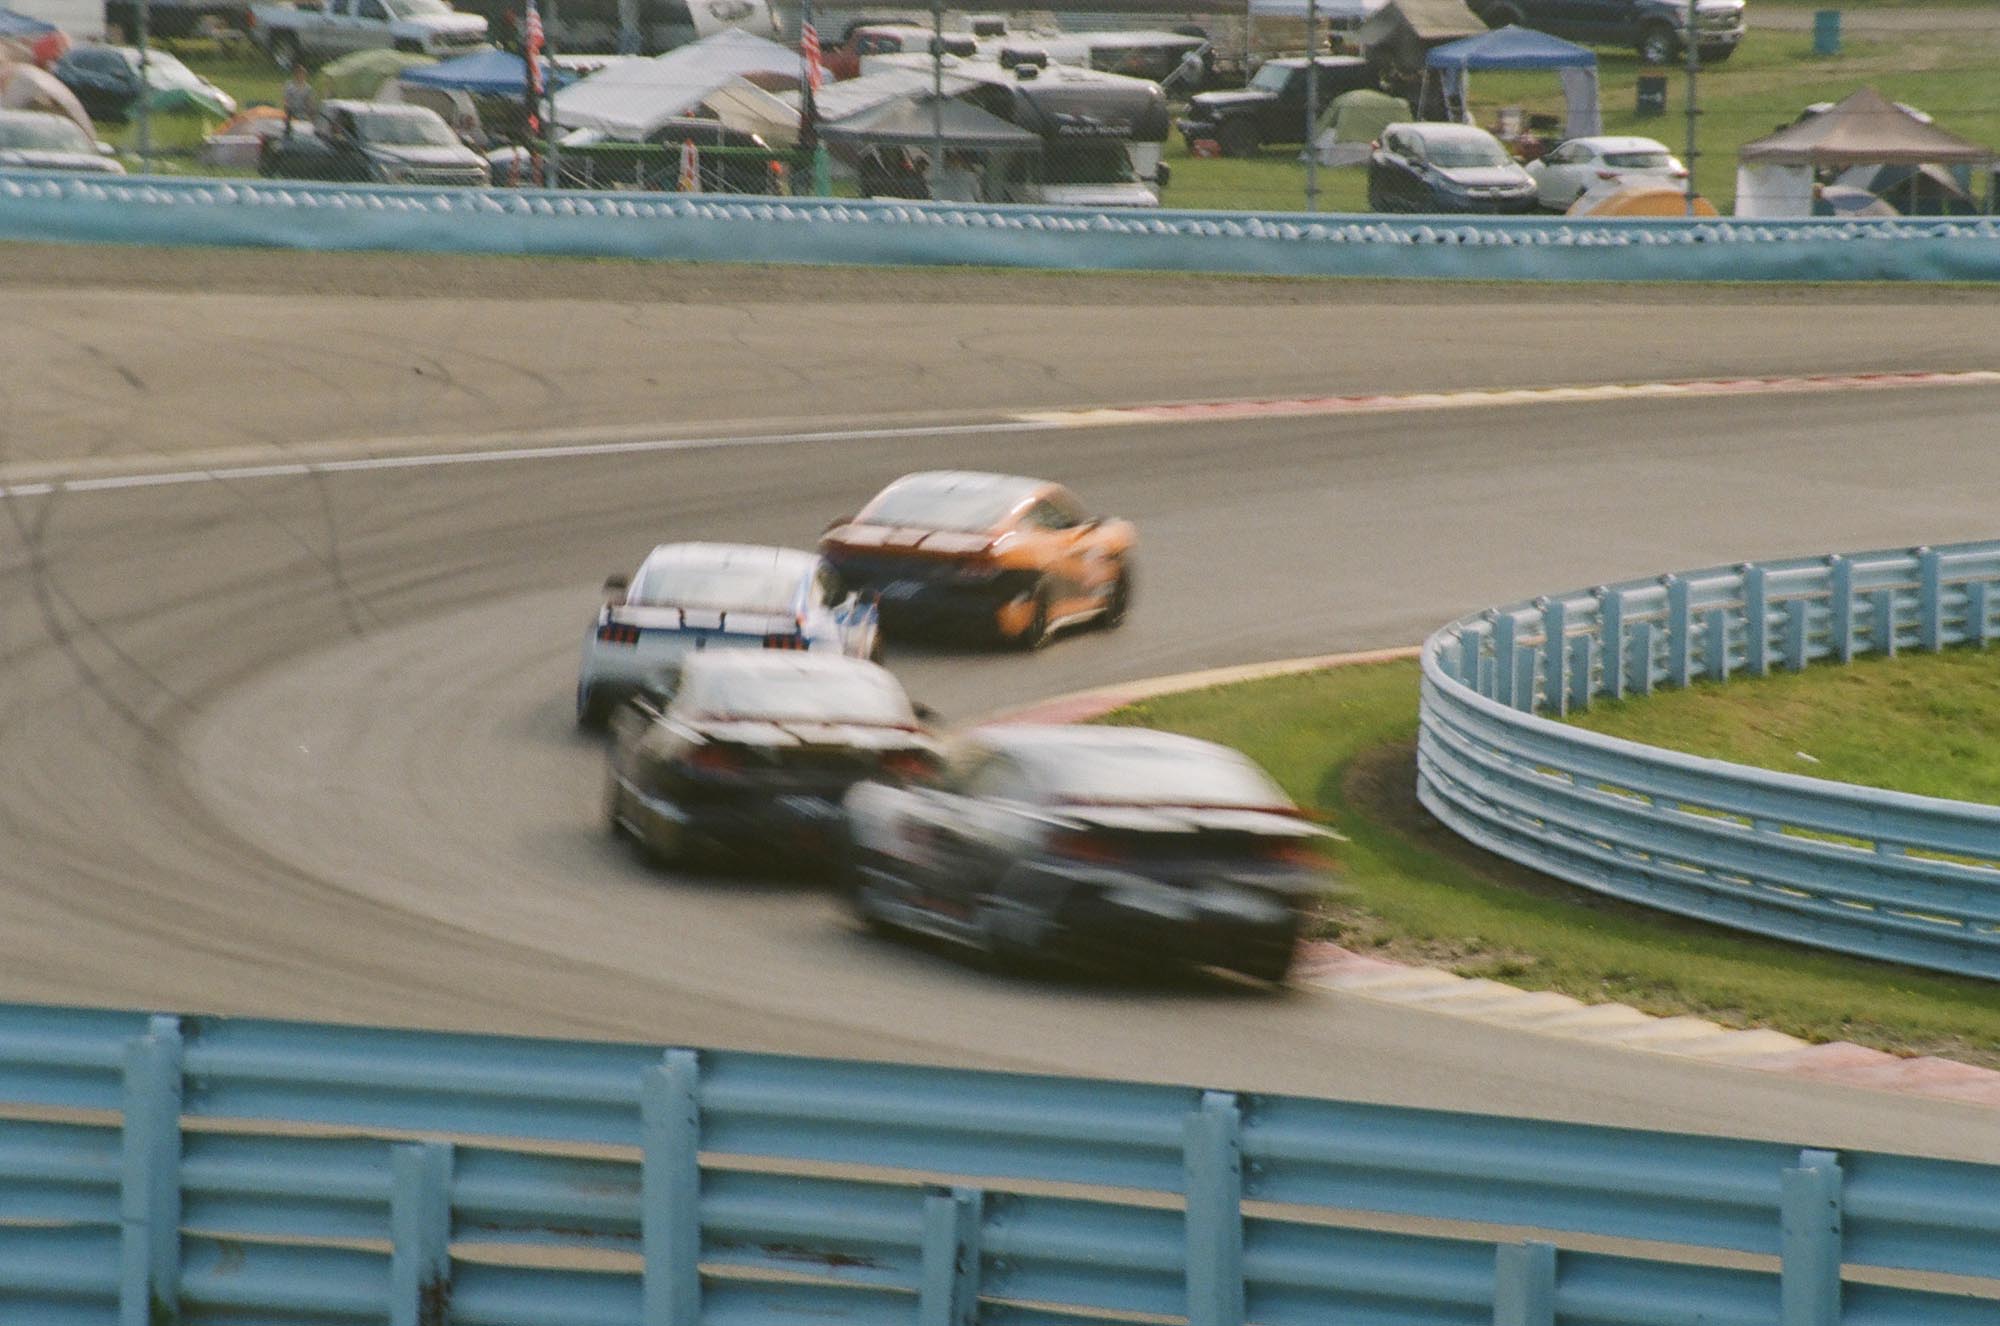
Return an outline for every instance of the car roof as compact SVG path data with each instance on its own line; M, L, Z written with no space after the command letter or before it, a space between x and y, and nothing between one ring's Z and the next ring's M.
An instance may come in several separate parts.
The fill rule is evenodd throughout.
M934 492L957 492L968 491L990 493L1006 502L1010 508L1030 498L1058 487L1054 482L1029 477L971 470L936 470L915 472L901 476L885 487L876 497L905 488L920 488Z
M1412 131L1422 138L1434 139L1494 140L1492 135L1478 126L1437 122L1408 121L1384 126L1382 133L1393 131Z
M1670 152L1666 145L1656 140L1638 136L1585 136L1567 140L1561 147L1577 142L1601 151L1651 151Z
M998 724L974 729L971 738L996 751L1028 757L1056 757L1074 750L1111 750L1169 758L1219 754L1238 760L1245 758L1230 747L1176 733L1140 727L1090 724L1059 725L1049 724Z
M657 545L645 558L641 569L670 564L695 566L768 565L778 571L789 571L802 579L813 572L821 560L817 554L802 550L770 546L724 543L682 542Z

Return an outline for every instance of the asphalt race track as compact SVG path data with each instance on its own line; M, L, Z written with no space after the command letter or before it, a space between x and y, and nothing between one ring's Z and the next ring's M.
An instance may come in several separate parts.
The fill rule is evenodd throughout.
M2000 461L1991 440L2000 390L1970 387L1029 431L1006 425L1008 409L1196 397L1991 366L2000 301L1931 292L1440 291L1254 282L1054 281L989 275L691 273L603 264L456 263L13 250L0 256L0 348L11 367L0 431L0 724L0 998L651 1040L1209 1083L2000 1160L1990 1112L1517 1033L1340 996L1196 982L1159 989L1022 983L978 974L939 954L866 940L815 887L767 879L673 879L644 870L602 832L602 750L570 726L576 649L602 577L665 538L806 543L890 476L918 466L1005 468L1058 478L1142 530L1140 598L1125 630L1075 636L1035 656L892 650L911 691L956 718L1092 684L1199 667L1411 642L1457 612L1538 591L1742 558L1993 536ZM578 438L723 438L674 450L22 492L46 477L177 472L258 457L420 454Z

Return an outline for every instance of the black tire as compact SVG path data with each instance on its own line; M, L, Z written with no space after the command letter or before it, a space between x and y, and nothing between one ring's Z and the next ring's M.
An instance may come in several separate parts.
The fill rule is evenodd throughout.
M600 691L584 689L580 683L576 705L576 725L581 730L589 732L602 732L607 726L614 707L613 699Z
M1132 578L1129 564L1121 564L1119 571L1100 621L1103 629L1114 630L1123 625L1129 613L1132 591Z
M1239 158L1257 155L1262 144L1254 126L1245 119L1239 117L1225 122L1218 128L1216 138L1223 157Z
M1649 25L1641 31L1636 48L1637 55L1642 63L1653 66L1661 66L1673 62L1679 52L1679 40L1673 28L1666 24L1656 23Z
M1032 616L1028 625L1015 640L1015 645L1024 652L1038 650L1046 644L1050 637L1050 594L1046 581L1038 584L1034 592Z
M1284 945L1275 945L1245 955L1234 964L1234 970L1250 979L1274 985L1285 984L1296 957L1297 945L1295 941Z
M1718 47L1712 51L1705 50L1699 51L1699 62L1703 67L1718 65L1727 61L1734 53L1736 48L1732 46Z
M274 64L281 70L288 74L294 65L302 62L301 50L297 38L285 33L278 33L271 38L268 47L269 54Z

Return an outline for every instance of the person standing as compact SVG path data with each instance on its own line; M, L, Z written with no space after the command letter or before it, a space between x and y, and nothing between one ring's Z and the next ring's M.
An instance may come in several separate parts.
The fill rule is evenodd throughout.
M283 107L285 115L285 136L292 137L294 121L310 123L316 110L318 99L310 83L307 69L303 61L295 61L283 90Z

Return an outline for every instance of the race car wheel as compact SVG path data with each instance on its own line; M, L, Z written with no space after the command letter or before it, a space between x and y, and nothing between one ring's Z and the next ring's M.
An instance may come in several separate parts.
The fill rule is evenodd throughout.
M1123 624L1129 612L1132 590L1131 572L1129 566L1121 564L1101 619L1102 626L1107 630L1116 629Z
M1673 29L1669 25L1655 23L1646 28L1641 34L1636 50L1642 63L1655 66L1667 64L1675 58L1679 44Z
M579 728L588 731L600 731L607 727L613 706L611 698L599 691L586 689L579 684L576 706L576 723Z
M876 898L877 887L865 867L869 857L866 850L850 843L839 866L842 877L840 881L851 915L869 933L880 936L889 935L895 928L880 909Z
M1222 156L1234 158L1248 157L1256 154L1261 146L1255 127L1245 120L1235 119L1221 125L1216 136Z
M1040 583L1034 593L1030 621L1016 640L1018 647L1025 651L1031 651L1041 648L1049 640L1050 626L1050 592L1046 583Z
M1295 959L1296 944L1274 945L1246 954L1233 966L1237 971L1253 980L1273 984L1281 984L1286 980Z

